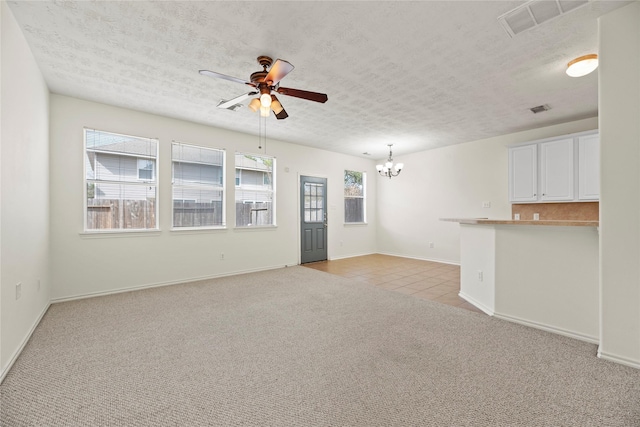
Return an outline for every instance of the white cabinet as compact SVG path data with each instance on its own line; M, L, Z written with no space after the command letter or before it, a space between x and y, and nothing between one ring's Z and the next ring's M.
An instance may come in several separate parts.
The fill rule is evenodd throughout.
M546 142L540 144L541 157L540 161L541 179L541 201L570 201L574 199L574 138L568 138L555 141Z
M509 147L509 201L513 203L532 203L584 201L599 201L599 134L594 132L583 132Z
M579 200L599 200L600 168L599 143L599 134L583 136L578 138L579 170Z
M509 199L513 202L526 202L537 201L537 144L532 144L510 148L509 151Z

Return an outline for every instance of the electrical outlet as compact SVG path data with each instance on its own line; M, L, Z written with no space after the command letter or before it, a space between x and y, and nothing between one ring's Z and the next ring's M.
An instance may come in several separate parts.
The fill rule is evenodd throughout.
M482 203L482 207L485 208L490 208L491 206L491 202L489 201L483 201Z
M434 248L434 242L429 242L429 248Z
M478 280L478 281L482 282L483 280L483 272L482 270L478 270L477 274Z
M16 300L20 299L21 297L22 286L21 283L17 283L19 284L16 284Z
M39 278L37 281L37 291L39 292L41 289L41 281Z
M518 213L514 214L514 220L520 220L520 215L521 214Z
M343 246L343 242L341 239L340 244L341 248Z
M226 254L222 253L220 255L220 260L224 260L225 259L225 255Z
M539 220L539 213L534 213L533 216L533 220Z

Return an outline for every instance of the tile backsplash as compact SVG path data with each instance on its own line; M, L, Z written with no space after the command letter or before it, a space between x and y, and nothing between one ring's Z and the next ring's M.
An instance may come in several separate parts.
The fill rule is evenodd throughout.
M539 220L563 220L586 221L599 221L599 202L572 202L570 203L543 203L521 204L512 204L512 219L515 218L515 214L520 214L520 220L533 220L535 213L539 214Z

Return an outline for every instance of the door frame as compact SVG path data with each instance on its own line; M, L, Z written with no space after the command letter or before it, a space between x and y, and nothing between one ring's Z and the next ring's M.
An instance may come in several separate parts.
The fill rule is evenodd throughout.
M302 245L301 222L302 222L301 211L302 207L301 192L301 176L305 176L313 178L321 178L327 180L326 196L327 206L327 260L332 259L330 258L329 241L329 229L331 225L331 219L329 214L330 208L329 199L328 197L329 191L328 191L330 180L329 176L312 173L297 172L297 216L296 214L297 221L297 226L296 224L297 232L297 265L301 265L302 253L301 249Z

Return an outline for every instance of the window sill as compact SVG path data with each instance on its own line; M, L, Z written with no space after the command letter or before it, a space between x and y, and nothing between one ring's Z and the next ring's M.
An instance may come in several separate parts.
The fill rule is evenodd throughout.
M208 233L225 232L229 229L225 226L223 227L196 227L172 228L170 229L171 233L184 234L195 234Z
M135 237L155 237L161 235L161 231L158 229L151 230L122 230L88 231L80 232L79 235L83 238L112 238Z
M234 227L234 231L258 231L273 230L277 229L277 225L271 225L267 226L248 226Z
M346 227L353 227L366 226L369 224L366 222L356 222L352 223L344 223L343 225Z

